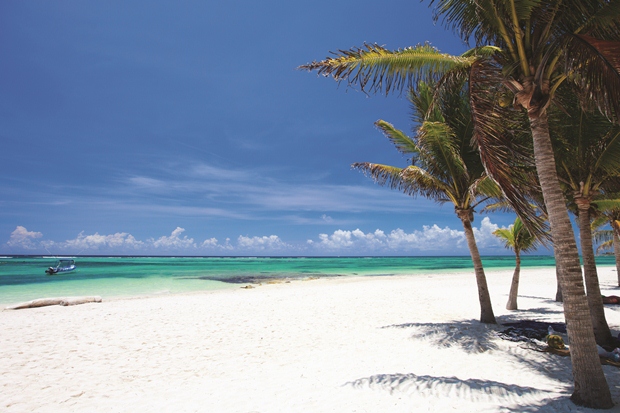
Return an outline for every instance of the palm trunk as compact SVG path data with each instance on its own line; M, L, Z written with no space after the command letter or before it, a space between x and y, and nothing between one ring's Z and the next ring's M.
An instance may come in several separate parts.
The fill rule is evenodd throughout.
M471 214L471 210L461 210L457 212L463 224L465 235L475 271L479 298L481 308L480 323L496 324L485 275L483 268L482 263L475 239L471 224L471 220L469 216Z
M515 250L516 260L516 264L512 279L510 291L508 301L506 307L507 310L517 310L518 306L517 305L518 290L520 273L520 263L521 265L520 252L517 250Z
M557 265L556 268L556 274L557 286L555 302L563 302L563 299L561 287L559 280L559 276L557 268Z
M618 286L620 286L620 238L614 229L613 234L613 242L615 259L617 275L618 279Z
M560 284L564 300L563 304L569 340L574 384L574 391L570 399L576 404L594 408L611 408L613 404L609 388L602 369L597 350L587 299L585 293L576 242L566 207L566 203L559 184L554 156L549 133L549 127L546 113L529 112L530 124L533 138L535 162L541 186L549 220Z
M605 316L595 260L594 254L589 212L590 206L590 202L588 198L580 196L576 196L575 201L578 207L578 219L580 235L580 240L583 260L584 276L587 294L587 299L590 311L596 341L600 346L613 345L613 339L607 322Z

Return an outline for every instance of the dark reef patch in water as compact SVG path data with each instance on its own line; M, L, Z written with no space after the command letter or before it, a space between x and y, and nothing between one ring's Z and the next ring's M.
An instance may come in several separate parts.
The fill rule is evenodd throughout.
M292 275L282 276L254 275L241 275L224 277L212 276L184 277L178 279L196 279L210 281L215 281L232 284L258 284L274 282L283 282L295 280L301 280L311 278L331 278L344 276L340 274L332 274L328 275L322 274L305 274L302 276L296 276Z

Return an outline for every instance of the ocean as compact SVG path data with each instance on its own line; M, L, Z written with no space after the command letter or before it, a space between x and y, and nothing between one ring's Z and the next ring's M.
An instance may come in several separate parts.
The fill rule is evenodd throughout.
M104 257L82 256L75 257L77 268L74 272L54 275L45 275L45 270L56 262L56 257L6 256L0 258L0 304L8 304L48 297L99 295L105 299L233 288L237 288L252 283L266 282L273 279L291 280L315 277L415 275L433 273L446 273L474 269L469 256L423 257ZM492 276L492 269L514 269L514 256L483 256L483 263L488 276ZM523 256L522 267L553 267L555 263L552 256ZM597 257L597 265L616 265L613 256Z

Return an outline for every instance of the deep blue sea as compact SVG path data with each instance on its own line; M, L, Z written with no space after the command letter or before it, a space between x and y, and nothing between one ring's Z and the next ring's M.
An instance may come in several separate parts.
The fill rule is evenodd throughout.
M81 256L75 258L77 269L69 273L54 275L45 275L45 270L57 260L53 257L0 257L0 305L47 297L97 295L107 298L113 298L174 293L239 287L245 284L262 282L272 279L300 279L312 277L411 275L474 270L469 256L447 257L99 257ZM514 267L514 256L483 256L484 270L490 273L494 269L510 269ZM552 256L523 256L522 267L553 267L555 263ZM615 265L613 256L597 257L597 265Z

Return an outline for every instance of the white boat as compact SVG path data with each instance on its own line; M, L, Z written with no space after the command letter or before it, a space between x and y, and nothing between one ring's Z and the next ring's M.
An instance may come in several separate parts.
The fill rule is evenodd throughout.
M74 259L58 259L55 266L49 267L45 272L49 275L74 271L76 267Z

